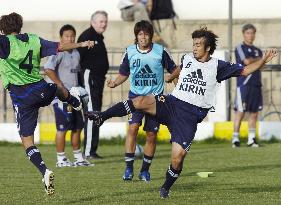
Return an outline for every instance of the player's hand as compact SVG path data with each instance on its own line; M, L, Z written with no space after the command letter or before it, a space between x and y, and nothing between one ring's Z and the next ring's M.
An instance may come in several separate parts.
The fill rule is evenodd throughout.
M272 59L278 55L278 50L276 49L270 48L272 49L267 49L264 54L263 57L264 62L267 63L271 61Z
M95 43L94 41L88 41L90 40L82 42L81 43L81 47L87 47L89 49L93 47L94 47Z
M170 77L172 76L170 75L166 75L165 78L165 82L167 83L171 83L173 81Z
M107 86L110 88L115 88L117 86L115 82L110 78L111 79L107 80Z

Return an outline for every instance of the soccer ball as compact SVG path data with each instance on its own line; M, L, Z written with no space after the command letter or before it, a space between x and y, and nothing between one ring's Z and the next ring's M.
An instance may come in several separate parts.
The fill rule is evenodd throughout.
M143 147L141 145L137 144L136 143L135 153L135 157L138 158L142 158L144 153Z
M89 96L87 91L82 87L78 86L79 87L72 87L70 90L70 94L79 99L82 104L83 107L87 106L87 105L89 101Z

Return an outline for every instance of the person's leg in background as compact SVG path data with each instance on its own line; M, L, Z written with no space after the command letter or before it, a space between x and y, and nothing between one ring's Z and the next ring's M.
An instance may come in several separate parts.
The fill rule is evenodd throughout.
M88 105L88 111L97 110L95 111L100 111L102 106L102 101L104 85L105 79L103 78L95 77L91 75L89 80L88 78L88 85L89 91L87 90L87 86L85 82L85 88L88 92L90 94L89 98L90 98ZM99 127L95 126L92 121L86 120L84 145L85 151L85 157L90 158L98 159L102 158L101 156L97 154L97 150L99 141ZM85 74L87 74L86 71Z

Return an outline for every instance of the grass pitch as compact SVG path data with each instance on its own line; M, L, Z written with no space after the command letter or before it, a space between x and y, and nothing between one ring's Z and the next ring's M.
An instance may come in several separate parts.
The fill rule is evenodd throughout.
M43 190L40 173L34 168L25 156L23 148L19 145L1 143L0 148L0 204L120 204L236 204L281 204L281 143L266 144L258 149L242 147L238 149L232 149L229 143L210 144L198 143L193 144L190 152L186 159L183 172L172 188L170 194L170 199L166 200L159 199L159 188L163 182L166 169L169 164L171 146L167 144L159 144L151 168L152 181L150 183L140 182L137 177L142 161L135 160L135 176L133 182L125 182L121 179L124 171L123 145L101 145L98 152L106 158L93 161L96 165L92 167L66 168L55 168L56 158L55 147L51 145L38 146L48 167L55 172L55 186L56 192L54 196L48 197ZM207 178L200 178L195 174L202 171L209 171L214 172L214 176ZM69 145L66 151L72 160L72 153Z

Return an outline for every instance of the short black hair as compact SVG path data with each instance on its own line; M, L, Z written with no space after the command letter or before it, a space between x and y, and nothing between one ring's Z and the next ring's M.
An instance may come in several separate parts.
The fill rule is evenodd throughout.
M68 24L64 25L63 25L60 30L59 33L61 38L63 36L63 32L66 31L70 30L74 32L75 36L76 35L76 31L74 27L72 25Z
M137 43L137 36L141 30L142 31L147 32L150 36L151 41L152 40L154 33L154 29L152 25L149 21L144 20L140 20L142 21L137 22L134 27L135 41L136 45Z
M250 24L245 24L242 28L242 33L243 33L247 30L251 29L255 31L253 32L256 32L256 27L254 25Z
M7 15L2 15L0 18L0 30L4 35L8 35L14 32L16 33L20 33L23 25L23 20L22 16L14 12Z
M204 38L204 42L205 50L208 47L210 47L210 49L209 53L212 54L213 54L217 46L217 40L218 36L212 32L213 31L207 29L207 27L203 27L199 29L194 31L192 34L192 39L197 38Z

